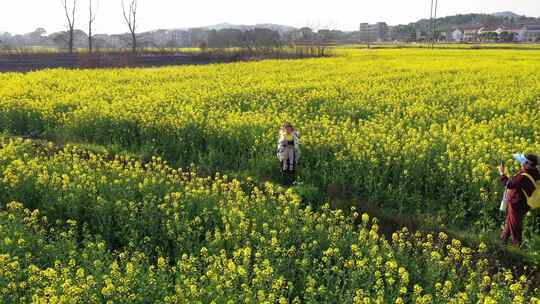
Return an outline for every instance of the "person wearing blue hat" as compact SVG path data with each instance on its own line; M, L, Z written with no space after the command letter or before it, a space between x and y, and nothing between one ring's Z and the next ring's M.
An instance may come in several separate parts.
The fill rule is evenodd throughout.
M504 165L499 166L498 169L502 184L506 187L507 191L505 198L507 205L507 213L505 221L504 229L501 236L502 242L507 243L511 235L514 246L520 246L522 242L523 220L528 211L530 210L525 193L529 196L536 190L536 186L528 176L532 177L536 181L540 180L540 174L538 170L538 157L533 154L514 154L513 158L519 162L522 167L518 174L510 178L507 175Z

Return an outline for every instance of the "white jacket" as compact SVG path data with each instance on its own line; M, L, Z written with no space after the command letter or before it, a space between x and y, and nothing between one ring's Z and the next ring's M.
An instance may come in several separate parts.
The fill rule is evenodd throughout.
M280 161L284 160L286 156L287 142L286 138L286 134L283 130L279 132L279 137L277 147L277 156ZM301 153L300 148L300 133L296 131L292 132L294 142L295 158L295 162L298 163L300 156Z

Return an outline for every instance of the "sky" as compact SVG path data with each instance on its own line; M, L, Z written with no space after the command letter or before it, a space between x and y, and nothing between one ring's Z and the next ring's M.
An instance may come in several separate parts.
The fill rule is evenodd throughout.
M430 16L429 0L263 0L139 0L138 32L156 29L170 29L194 27L223 23L246 24L271 23L300 27L309 26L316 29L325 28L345 30L356 30L361 22L375 22L384 21L391 25L410 23ZM49 33L66 29L65 17L60 0L0 0L0 33L5 31L18 34L30 32L42 26ZM536 17L540 17L540 0L439 0L439 16L472 13L491 13L503 11L512 11L519 14ZM98 13L94 29L94 33L122 33L128 30L122 19L121 0L93 0L99 2ZM78 8L76 27L84 30L87 26L87 13L88 0L77 0Z

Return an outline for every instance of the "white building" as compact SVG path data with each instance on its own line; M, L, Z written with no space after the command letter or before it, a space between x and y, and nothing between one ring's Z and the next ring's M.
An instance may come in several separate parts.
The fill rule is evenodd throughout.
M479 35L490 33L495 33L501 28L491 27L483 27L479 29L478 32Z
M479 26L474 26L470 27L467 27L463 29L463 41L471 42L476 41L478 40L479 34L483 27Z
M360 24L359 32L360 30L360 37L362 41L374 41L378 42L391 40L391 31L389 26L384 22L379 22L375 24L363 23Z
M518 34L518 41L523 42L540 42L540 25L525 25Z
M459 42L463 41L464 37L464 35L463 31L459 29L455 29L452 33L452 40L458 42Z
M511 28L499 27L495 32L499 35L505 32L510 33L514 33L518 35L521 32L522 28Z
M451 34L453 41L460 42L473 42L478 41L482 39L482 35L488 33L497 33L497 35L501 35L503 33L515 33L515 41L520 42L540 42L540 25L524 25L526 26L515 28L511 28L501 27L497 28L479 27L466 27L461 29L459 28L455 29Z

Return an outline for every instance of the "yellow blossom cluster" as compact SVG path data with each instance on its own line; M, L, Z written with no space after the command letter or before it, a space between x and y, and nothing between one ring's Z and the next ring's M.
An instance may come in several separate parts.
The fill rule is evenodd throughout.
M538 292L525 276L518 276L504 269L496 272L486 244L471 248L443 233L434 234L412 233L405 228L387 238L380 232L376 219L351 209L351 214L325 206L316 210L302 203L297 193L269 183L264 186L229 178L221 174L206 178L196 171L175 169L158 157L147 163L124 157L113 157L71 145L59 150L49 150L49 145L20 140L0 140L0 153L0 299L2 303L409 303L537 303Z
M495 166L502 160L511 161L511 152L540 152L540 128L537 123L540 119L538 92L540 88L540 57L537 52L522 50L466 50L381 49L377 50L339 50L339 56L333 58L287 61L268 61L217 65L143 69L87 70L78 71L52 70L23 74L0 74L0 132L46 135L50 137L101 144L162 157L178 167L187 167L193 163L206 173L240 171L268 179L277 176L274 151L277 129L285 121L292 121L301 132L303 149L300 179L321 189L332 188L366 194L364 198L383 203L384 207L415 214L429 213L438 222L474 225L478 228L495 228L499 223L496 219L502 190L496 179ZM42 176L44 182L51 178L66 188L70 182L61 176ZM20 182L10 175L9 182L15 184Z

